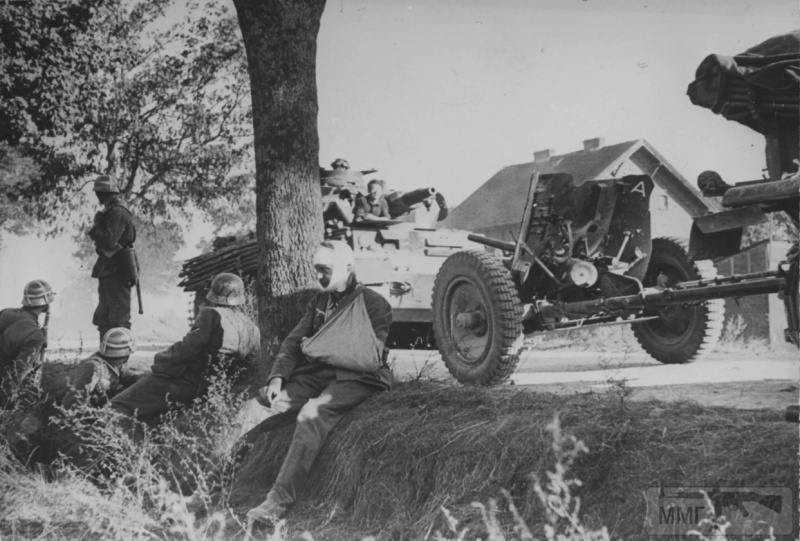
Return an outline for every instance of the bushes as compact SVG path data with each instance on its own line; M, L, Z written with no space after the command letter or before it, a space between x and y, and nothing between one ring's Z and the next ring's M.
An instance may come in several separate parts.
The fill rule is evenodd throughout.
M64 536L63 528L72 528L83 537L102 539L134 539L165 535L175 539L223 539L228 522L239 528L236 519L223 513L209 513L199 522L187 508L188 495L194 495L193 504L207 509L226 508L232 482L233 456L218 451L231 446L226 442L236 428L231 422L244 401L243 393L234 392L232 380L218 373L212 380L207 394L187 408L168 413L158 426L150 427L120 416L108 408L93 408L84 401L68 411L54 407L50 423L39 439L56 443L59 457L50 465L32 464L33 472L23 466L19 456L14 458L7 440L0 449L5 455L2 470L3 486L11 487L3 493L2 508L10 510L0 521L0 535L14 531L46 538ZM47 406L41 401L26 404L14 412L1 412L0 424L24 413L30 416Z

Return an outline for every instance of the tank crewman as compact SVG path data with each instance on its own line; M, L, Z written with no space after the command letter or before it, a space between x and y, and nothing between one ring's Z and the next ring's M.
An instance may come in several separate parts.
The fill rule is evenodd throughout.
M98 287L99 301L93 316L93 324L98 327L101 342L107 330L116 327L130 328L131 288L136 282L136 270L132 251L136 233L131 212L119 203L119 189L113 178L101 174L94 182L94 190L98 200L103 206L102 210L96 213L93 225L87 233L94 243L98 258L92 270L92 277L98 278Z
M133 350L133 338L129 329L122 327L115 327L106 332L100 345L99 350L70 369L59 377L48 377L47 365L42 366L41 390L56 403L66 408L72 408L79 400L87 398L94 405L99 405L122 390L124 373L127 367L127 362Z
M230 273L220 273L213 278L206 300L209 304L201 308L189 333L166 350L155 355L151 371L137 380L134 384L112 398L110 408L144 422L152 422L169 409L171 403L188 404L206 390L209 376L215 368L242 367L254 358L260 346L260 330L241 308L245 301L244 281L238 276Z
M347 160L340 158L336 158L331 164L332 170L349 170L350 168L349 162Z
M45 280L35 280L28 283L24 288L21 308L8 308L0 311L0 407L6 407L12 404L21 384L28 375L32 375L41 362L44 349L47 341L46 326L40 326L39 317L41 313L49 314L49 306L53 301L55 294L50 285Z
M389 211L388 204L383 194L384 184L383 180L374 179L369 181L367 186L368 192L367 196L360 195L356 200L354 212L355 217L355 221L368 220L387 220L391 218Z
M323 210L323 218L326 228L337 228L341 226L350 225L354 219L353 208L355 194L351 186L325 186L325 174L332 172L334 177L341 175L347 175L350 171L350 166L348 161L341 158L336 158L331 164L331 170L327 171L321 168L321 174L323 182L322 198ZM352 172L357 175L361 173Z
M246 513L250 523L260 522L272 527L296 500L298 493L329 434L346 413L374 394L389 389L392 381L391 373L385 362L384 345L392 320L391 307L381 295L358 284L354 271L354 253L346 243L339 241L323 241L314 258L314 267L323 290L313 297L300 320L282 343L268 378L268 384L259 391L260 401L275 412L244 436L245 442L254 443L262 433L296 422L296 427L289 449L274 483L262 504Z

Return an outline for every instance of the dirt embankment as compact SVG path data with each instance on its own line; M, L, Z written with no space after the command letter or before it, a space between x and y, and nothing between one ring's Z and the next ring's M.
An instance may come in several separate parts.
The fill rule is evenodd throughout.
M541 526L543 513L532 493L532 472L541 476L553 467L551 441L545 427L558 413L563 431L579 437L591 450L576 462L573 474L583 481L581 513L591 525L607 525L612 538L639 539L645 535L645 492L661 486L762 486L797 487L798 426L784 422L779 412L705 407L687 402L629 401L621 393L589 394L566 396L518 390L453 387L429 383L408 383L368 401L345 419L332 436L311 474L314 480L304 500L288 517L294 532L311 531L315 539L353 539L372 534L381 539L421 539L436 529L445 530L440 507L445 506L479 533L481 525L472 501L487 502L508 488L528 525ZM288 428L260 439L239 472L230 503L241 510L260 502L275 477L293 430ZM510 517L501 514L501 521L511 531Z

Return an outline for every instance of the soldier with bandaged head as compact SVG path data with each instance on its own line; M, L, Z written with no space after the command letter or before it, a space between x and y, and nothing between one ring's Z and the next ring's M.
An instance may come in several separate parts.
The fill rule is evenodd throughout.
M173 405L187 404L204 393L208 386L210 376L217 370L233 371L239 368L244 368L250 363L260 347L260 333L258 327L242 309L245 302L245 289L241 277L230 273L220 273L214 277L206 297L207 305L201 308L189 333L167 349L156 354L150 373L146 374L111 400L110 407L123 414L145 422L155 421Z
M275 359L267 384L259 393L262 404L271 408L274 413L245 435L245 442L253 443L264 432L297 422L292 441L277 478L262 504L247 513L250 521L270 524L281 518L293 503L328 435L346 413L374 394L391 388L391 373L385 361L384 345L391 323L391 307L381 295L358 284L354 270L354 253L346 243L339 241L324 241L314 255L314 267L322 290L311 299L301 319L283 342Z

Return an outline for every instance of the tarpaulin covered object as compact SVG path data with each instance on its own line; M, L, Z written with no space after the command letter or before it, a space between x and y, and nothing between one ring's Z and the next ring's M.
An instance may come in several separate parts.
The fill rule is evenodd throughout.
M712 54L705 58L697 68L694 81L689 84L687 93L693 104L707 108L727 119L741 123L764 135L767 139L767 156L771 177L778 177L783 173L793 170L791 164L798 156L798 120L800 116L800 29L792 32L773 37L735 56Z

